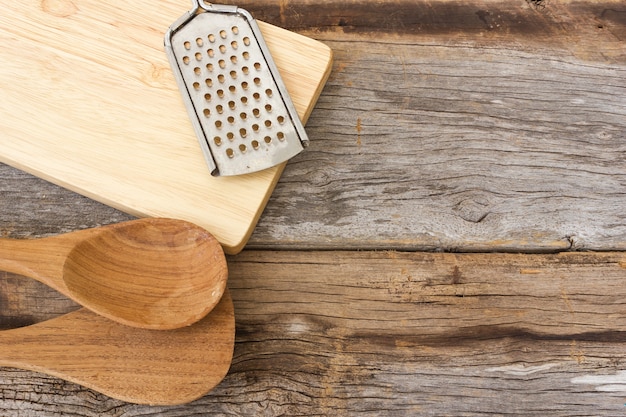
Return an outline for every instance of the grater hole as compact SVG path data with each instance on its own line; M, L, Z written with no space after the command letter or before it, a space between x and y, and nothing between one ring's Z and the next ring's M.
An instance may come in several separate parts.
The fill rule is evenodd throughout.
M270 120L266 120L264 123L267 128L270 128L272 124Z
M223 74L219 74L218 76L218 80L220 83L224 83L225 79L224 75Z
M219 67L223 69L225 68L226 64L224 60L222 59L218 61Z
M245 97L241 97L241 101L243 104L247 104L248 100L248 98L244 96Z
M254 68L257 70L260 70L261 68L261 64L259 62L255 62L254 64Z
M255 85L259 86L261 82L260 78L259 77L255 77L253 81L255 84Z
M198 47L202 47L203 45L203 40L201 38L197 38L196 41L196 43Z
M247 136L247 132L245 128L241 128L239 131L240 136L243 138L245 138Z
M228 105L231 110L234 110L235 108L235 103L234 101L230 101L229 100Z
M236 91L236 87L234 85L230 85L229 87L229 91L232 93L235 93Z
M226 149L226 154L229 158L233 158L234 156L234 152L231 148L227 148L229 149Z
M239 34L239 28L237 26L233 26L231 29L231 30L235 35Z
M282 132L278 132L277 134L277 138L281 141L283 141L285 137L284 133Z
M268 89L265 90L265 92L268 97L272 97L273 93L273 91L272 90L268 88Z
M196 82L193 83L193 87L195 90L199 90L200 88L200 83Z
M241 70L242 70L243 74L247 75L249 72L249 68L247 66L243 66Z
M265 136L264 138L264 142L267 144L270 144L272 140L273 139L269 136Z
M244 59L248 60L250 56L249 52L246 51L245 53L244 51L242 55Z
M285 120L286 119L282 116L278 116L277 120L279 124L283 124Z
M247 114L245 112L241 112L240 115L239 115L242 120L246 120L247 118Z
M209 117L210 115L210 110L206 108L203 111L203 113L205 117Z
M211 63L210 63L206 65L206 68L207 70L212 72L214 68L213 64Z
M235 79L237 76L237 75L236 71L232 70L231 72L230 70L230 74L231 78Z
M234 49L237 49L238 48L238 44L237 41L232 41L231 43L231 47Z
M215 136L214 139L214 143L218 146L220 146L222 144L222 140L220 136Z
M225 45L221 45L220 44L219 49L221 53L225 53L226 51L226 47Z
M254 124L253 123L252 128L254 132L258 132L259 130L259 126L258 124Z
M199 67L195 67L194 69L194 73L197 75L200 75L201 73L201 69Z
M252 110L254 116L257 117L259 117L260 113L260 110L256 108L254 110L253 108L253 112Z
M208 49L207 51L207 55L212 58L213 56L214 58L215 53L213 49Z
M221 120L217 120L215 123L216 128L220 129L221 128L223 124Z
M215 36L213 34L209 34L208 37L209 42L214 43L215 41Z
M258 141L257 140L253 140L251 143L251 144L253 148L253 149L257 150L258 149L260 145Z
M245 81L241 83L241 85L244 90L248 89L248 82Z
M184 56L182 60L183 60L183 63L187 65L188 63L189 65L190 59L188 56Z
M239 146L239 150L243 153L245 153L247 150L247 148L245 144L240 144Z
M228 132L227 135L228 140L233 141L234 139L234 133L230 132Z
M253 97L255 100L259 100L260 98L260 94L256 92L254 94L253 92Z
M216 109L219 114L222 114L223 112L223 107L222 105L218 105L217 104Z
M225 39L227 35L227 32L225 30L221 30L219 33L220 37L223 39Z
M197 61L201 61L202 59L202 54L198 52L196 53L195 54L195 58Z
M231 62L234 64L238 63L237 62L237 57L234 55L230 57Z
M191 46L191 43L189 41L185 41L184 44L183 43L185 49L190 50Z
M228 122L232 124L235 122L235 118L233 116L229 116L227 119Z
M250 38L248 37L244 37L243 40L244 45L249 46L250 44Z
M208 87L212 87L213 85L213 80L211 78L207 78L205 81L205 83L207 86Z
M216 91L216 92L218 96L218 97L223 98L224 96L224 90L220 89Z
M204 96L205 100L207 101L211 101L211 94L207 93Z
M265 110L268 112L271 112L272 110L272 106L270 104L266 104L265 106Z

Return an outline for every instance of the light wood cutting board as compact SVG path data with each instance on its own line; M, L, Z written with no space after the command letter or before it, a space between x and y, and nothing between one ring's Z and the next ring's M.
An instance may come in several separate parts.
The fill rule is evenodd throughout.
M164 52L163 37L169 26L191 7L191 2L184 0L167 0L148 4L118 0L105 2L93 0L40 0L36 1L2 2L0 13L0 161L28 172L136 216L172 217L191 221L209 230L222 244L227 253L238 253L247 241L285 165L245 176L217 178L210 176ZM265 23L258 23L302 121L306 121L330 73L333 52L322 43Z

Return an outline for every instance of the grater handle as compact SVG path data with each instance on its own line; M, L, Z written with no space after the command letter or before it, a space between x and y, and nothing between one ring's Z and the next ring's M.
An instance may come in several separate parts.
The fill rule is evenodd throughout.
M235 13L241 10L238 6L232 5L214 4L204 0L192 0L192 4L194 8L193 11L198 11L196 10L202 9L206 11L212 11L210 10L229 13Z
M198 11L196 10L202 9L207 10L213 7L213 4L207 1L203 0L192 0L193 10Z

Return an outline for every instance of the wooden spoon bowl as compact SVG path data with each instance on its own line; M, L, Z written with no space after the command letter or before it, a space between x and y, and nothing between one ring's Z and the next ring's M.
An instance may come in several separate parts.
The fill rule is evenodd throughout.
M159 218L147 218L45 238L30 240L0 239L0 269L34 278L48 285L94 312L123 324L148 329L173 329L192 324L208 314L220 300L225 289L227 280L227 266L223 251L218 241L207 231L187 221Z

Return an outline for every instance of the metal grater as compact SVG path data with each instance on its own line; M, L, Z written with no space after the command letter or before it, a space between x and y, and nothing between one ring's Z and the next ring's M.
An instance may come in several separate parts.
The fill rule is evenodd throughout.
M213 176L241 175L265 169L285 161L297 154L309 143L306 133L255 21L249 12L235 6L210 4L200 0L193 0L194 8L177 20L169 29L165 37L165 49L204 155Z

